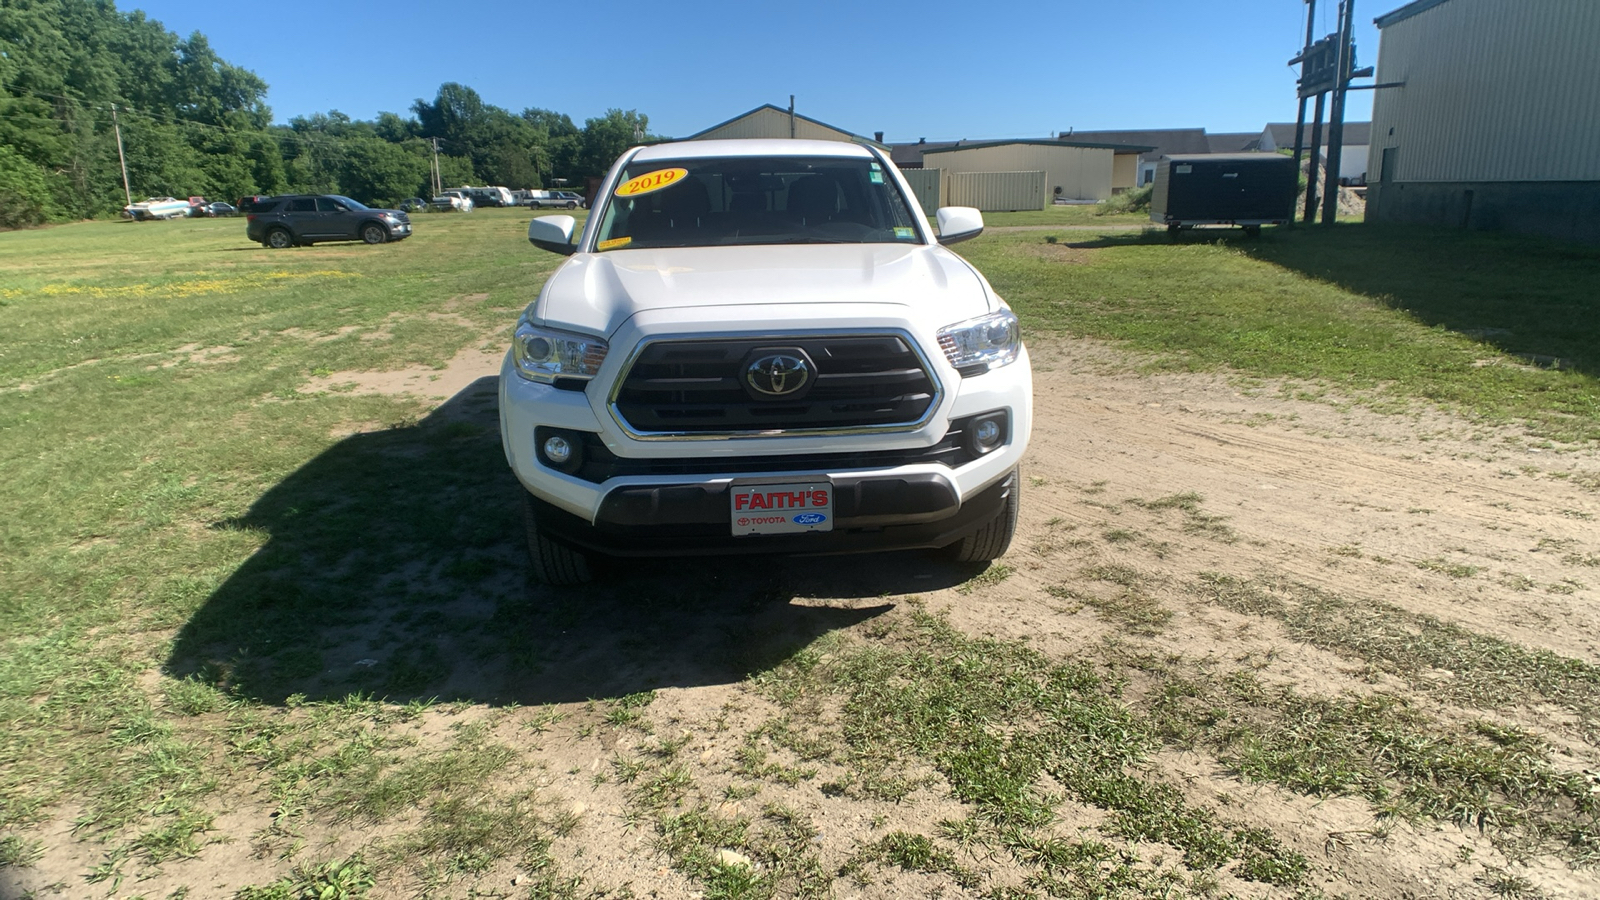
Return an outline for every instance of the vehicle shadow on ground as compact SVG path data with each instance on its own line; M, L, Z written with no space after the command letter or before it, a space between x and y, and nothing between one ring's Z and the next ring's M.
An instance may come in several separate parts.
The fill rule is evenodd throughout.
M227 579L181 629L165 668L170 676L196 678L261 702L338 699L357 692L402 701L417 698L527 704L619 697L653 688L732 683L782 662L823 634L860 623L893 608L892 598L959 584L979 571L924 553L822 558L743 557L626 562L594 586L554 590L529 583L516 483L499 448L495 377L481 378L415 425L346 437L269 490L237 519L214 523L216 529L250 529L266 537L262 547Z
M1255 239L1236 229L1199 229L1172 235L1157 231L1134 234L1109 234L1065 245L1077 249L1220 243L1262 261L1332 284L1403 312L1425 325L1451 330L1532 366L1578 372L1600 378L1600 316L1596 316L1593 285L1600 284L1600 249L1538 237L1413 226L1343 223L1331 229L1313 226L1269 230Z

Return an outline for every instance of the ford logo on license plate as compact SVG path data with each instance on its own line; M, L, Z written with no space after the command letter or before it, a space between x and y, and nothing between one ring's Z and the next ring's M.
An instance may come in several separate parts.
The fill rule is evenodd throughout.
M820 513L805 513L793 517L792 521L797 524L806 525L810 525L819 524L826 520L826 516Z

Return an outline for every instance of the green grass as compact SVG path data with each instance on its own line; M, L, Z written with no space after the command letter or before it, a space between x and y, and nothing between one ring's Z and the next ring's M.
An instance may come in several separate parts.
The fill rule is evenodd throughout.
M1151 225L1148 213L1107 212L1094 204L1053 205L1040 210L1030 210L982 213L986 227L1060 225L1064 226L1133 225Z
M243 219L84 224L0 235L0 435L0 558L0 830L36 824L69 796L81 806L80 832L153 862L192 855L213 838L213 797L238 764L291 768L326 741L358 741L341 698L367 690L402 700L438 690L460 654L504 652L493 603L446 618L426 610L437 597L492 597L510 586L481 579L515 519L482 497L510 496L488 396L456 404L463 414L430 419L417 399L300 393L312 372L438 366L485 335L497 344L558 258L527 250L523 213L496 210L460 217L420 216L414 238L386 246L337 245L273 252L245 242ZM332 717L290 727L252 705L262 700L290 705L327 702ZM384 742L348 743L317 772L356 771ZM401 771L361 787L370 804L390 794L416 796ZM148 672L166 673L153 697L138 682ZM419 490L399 490L398 460ZM420 566L421 582L395 577L406 566ZM350 632L375 637L351 654ZM289 809L312 798L284 788ZM382 664L351 666L364 655Z
M1540 239L1435 230L1350 225L1331 229L1275 229L1254 240L1235 233L1171 238L1164 234L1110 234L1080 239L1030 233L999 234L959 246L1022 316L1024 329L1034 334L1064 332L1108 339L1152 356L1151 368L1230 372L1311 383L1318 390L1332 389L1381 408L1398 409L1421 400L1491 422L1518 421L1547 437L1571 440L1600 439L1600 317L1594 314L1592 285L1600 282L1600 251ZM1051 237L1088 254L1066 264L1034 249Z

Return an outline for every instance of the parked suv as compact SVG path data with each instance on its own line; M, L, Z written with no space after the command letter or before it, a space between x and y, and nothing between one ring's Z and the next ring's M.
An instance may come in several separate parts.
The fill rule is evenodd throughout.
M373 209L347 197L336 195L285 195L258 202L247 216L247 235L249 239L275 249L327 241L361 240L370 245L403 239L411 234L411 224L407 213L397 210Z
M993 560L1007 551L1016 527L1021 487L1018 470L1031 430L1031 373L1015 316L975 267L943 246L981 234L982 214L971 208L940 208L936 235L895 165L878 149L835 141L726 140L659 144L626 151L606 176L581 235L569 214L534 217L527 232L533 245L568 256L522 314L499 378L501 431L506 458L522 486L528 545L535 575L551 585L581 582L604 557L745 553L823 554L940 547L962 562Z

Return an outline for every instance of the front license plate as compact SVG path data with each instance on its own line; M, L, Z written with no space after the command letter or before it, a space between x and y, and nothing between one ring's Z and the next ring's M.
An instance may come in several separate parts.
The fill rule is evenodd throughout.
M733 485L730 491L732 532L733 536L831 531L833 526L833 492L831 483L826 481L784 484Z

